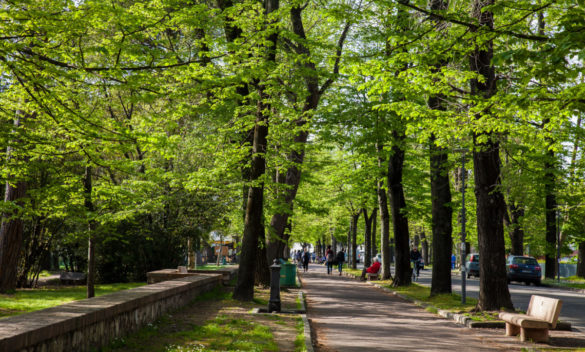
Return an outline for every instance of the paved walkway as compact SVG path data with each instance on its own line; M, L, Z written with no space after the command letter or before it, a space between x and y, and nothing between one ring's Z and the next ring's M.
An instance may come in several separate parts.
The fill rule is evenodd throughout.
M503 330L481 329L473 329L467 328L428 312L403 299L385 292L365 282L361 282L345 276L339 276L336 271L331 275L327 275L324 267L320 265L311 265L309 271L300 275L307 300L308 317L311 323L316 352L388 351L501 351L520 350L529 346L518 342L515 338L506 337Z

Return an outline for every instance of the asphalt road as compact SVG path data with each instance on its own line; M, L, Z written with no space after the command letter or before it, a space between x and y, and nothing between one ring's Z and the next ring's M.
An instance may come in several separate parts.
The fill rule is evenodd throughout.
M526 310L530 300L530 296L534 294L561 299L563 303L559 320L571 323L574 331L578 331L585 332L585 294L573 291L543 286L537 287L532 285L528 286L514 282L508 285L514 306L519 309ZM479 278L466 279L466 296L471 297L478 298L479 294ZM421 271L421 275L418 281L419 284L430 286L431 282L431 270L426 269ZM453 274L452 279L452 288L453 292L461 294L461 276L459 272L457 275Z

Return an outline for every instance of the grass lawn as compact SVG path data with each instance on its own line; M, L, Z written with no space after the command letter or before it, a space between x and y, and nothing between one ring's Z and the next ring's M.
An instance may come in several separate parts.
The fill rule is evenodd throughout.
M8 295L0 294L0 318L11 316L43 309L86 298L86 286L68 286L64 287L48 287L36 289L19 289L13 294ZM104 284L95 286L95 294L98 296L118 291L145 285L145 283L123 283L119 284Z
M580 277L575 276L571 276L573 277L561 278L560 282L557 281L557 279L543 279L541 283L552 286L569 287L579 289L585 289L585 279Z
M121 338L100 350L104 352L122 351L127 352L146 352L163 351L167 352L228 351L306 351L304 340L304 327L301 316L294 314L252 314L253 308L266 307L269 296L269 289L256 288L254 302L242 302L231 299L231 288L218 288L199 297L191 304L161 318L152 324L127 337ZM293 289L281 292L282 308L291 309L297 306L298 291Z
M220 264L218 267L216 264L206 264L204 265L198 265L196 268L196 270L215 270L227 268L232 267L234 267L234 265L224 265Z

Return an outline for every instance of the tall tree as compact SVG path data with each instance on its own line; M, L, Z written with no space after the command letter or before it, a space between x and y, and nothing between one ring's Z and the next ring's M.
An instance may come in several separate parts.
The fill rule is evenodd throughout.
M266 84L259 79L256 83L258 98L257 108L252 149L253 153L250 171L250 181L244 226L244 230L242 242L242 248L237 283L234 289L233 297L239 300L248 301L253 299L256 268L256 264L259 239L264 237L264 184L263 179L266 168L265 154L267 150L268 122L268 115L271 109L268 103L269 97ZM279 0L268 0L264 3L265 9L266 25L273 28L268 31L264 60L270 67L276 60L276 51L278 36L278 30L270 16L279 9Z
M481 310L497 310L501 308L513 308L506 277L505 258L505 248L503 222L505 206L503 195L500 188L500 172L501 162L499 154L499 144L496 133L490 131L474 132L474 148L473 152L475 191L477 206L477 222L480 258L480 293L477 307ZM491 31L494 27L494 18L490 7L495 4L495 0L474 0L471 16L478 21L479 26L472 31L476 34L473 50L469 57L470 69L479 76L471 80L470 85L471 93L481 100L488 100L494 96L497 91L495 69L492 61L493 55L493 39L480 35L483 30ZM483 108L476 112L476 118L481 118L490 112Z

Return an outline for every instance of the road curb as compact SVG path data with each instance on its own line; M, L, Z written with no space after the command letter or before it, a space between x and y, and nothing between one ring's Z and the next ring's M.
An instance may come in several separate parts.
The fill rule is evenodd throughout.
M314 352L312 339L310 323L307 317L307 311L304 292L301 290L299 290L299 300L301 304L301 310L305 312L304 314L300 314L303 322L305 342L305 347L307 352ZM302 288L302 281L299 274L297 276Z

